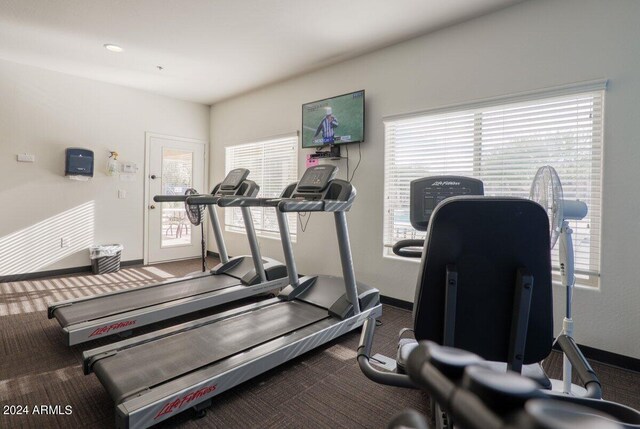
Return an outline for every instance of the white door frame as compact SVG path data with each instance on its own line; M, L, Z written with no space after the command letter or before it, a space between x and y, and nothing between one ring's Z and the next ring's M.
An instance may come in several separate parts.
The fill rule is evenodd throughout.
M191 143L199 144L203 145L204 161L204 170L203 174L205 189L205 193L208 188L209 167L208 164L208 148L209 142L205 140L175 136L151 132L145 132L145 151L144 174L143 228L144 230L143 255L144 265L148 265L149 261L149 220L150 188L150 153L151 145L150 140L153 138L162 138ZM209 232L205 227L205 235Z

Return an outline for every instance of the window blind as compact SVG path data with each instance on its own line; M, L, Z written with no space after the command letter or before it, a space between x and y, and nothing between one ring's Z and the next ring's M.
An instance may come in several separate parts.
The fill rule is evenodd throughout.
M486 195L528 197L531 184L538 167L551 164L557 171L562 183L565 199L580 199L588 205L588 213L584 220L571 222L575 251L576 285L599 286L601 235L601 170L603 135L603 107L604 89L565 95L511 102L467 109L463 107L443 113L429 113L385 121L384 256L392 256L391 246L399 240L407 238L421 238L425 234L414 231L409 222L409 181L425 176L447 174L475 177L483 181ZM552 253L552 260L557 270L558 260L557 244Z
M250 170L249 180L255 181L260 187L259 197L278 197L288 184L297 181L297 157L298 139L297 134L287 136L232 146L225 147L225 167L226 173L236 168L246 168ZM280 239L277 221L274 209L270 208L252 208L251 210L257 235L263 237ZM225 210L225 225L227 231L240 232L245 232L243 219L239 208ZM288 215L290 231L294 242L296 237L297 227L297 218L293 215Z

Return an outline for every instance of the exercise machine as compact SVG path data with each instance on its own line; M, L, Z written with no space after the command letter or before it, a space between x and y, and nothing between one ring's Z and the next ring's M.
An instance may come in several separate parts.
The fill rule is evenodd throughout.
M277 297L169 328L84 352L83 365L85 374L95 374L116 404L116 427L138 428L150 426L193 407L200 414L210 405L212 398L237 385L360 327L365 319L382 315L378 290L356 283L346 217L356 197L356 190L349 182L335 178L337 171L336 166L318 165L306 170L300 181L287 187L280 198L222 197L217 204L222 207L271 207L276 213L290 283ZM300 212L333 213L343 277L317 275L298 277L286 214ZM322 251L323 258L330 254Z
M541 390L550 392L552 385L539 363L550 354L553 343L553 313L552 308L549 221L545 209L529 199L475 196L463 193L446 199L424 198L431 203L426 211L412 201L410 210L429 216L427 230L416 289L413 314L413 328L400 331L396 360L371 355L376 320L372 317L365 321L357 356L360 368L369 379L383 384L405 387L416 387L406 373L407 358L420 341L425 340L470 351L481 356L497 371L505 372L509 370L521 373L535 381ZM571 337L560 335L556 341L570 360L585 388L587 398L601 398L601 388L597 377ZM424 195L438 194L445 179L424 181ZM446 427L446 416L435 411L441 427ZM384 360L389 369L384 371L371 364ZM472 189L459 177L460 189ZM411 331L415 338L405 338L406 333Z
M404 336L410 333L421 332L426 321L419 317L427 315L423 308L429 304L426 295L422 293L423 285L419 277L415 294L413 315L414 319L414 328L402 328L399 334L399 340L396 359L377 354L372 357L371 352L375 330L376 320L371 318L365 322L358 350L357 360L362 371L369 378L378 383L410 388L415 387L404 371L404 365L413 345L417 343L415 339ZM482 181L469 177L445 175L443 176L433 176L416 179L410 182L410 220L412 227L418 231L427 231L433 214L437 207L448 198L464 196L484 196L484 187ZM392 249L396 255L409 258L422 258L425 246L425 239L405 239L397 242ZM384 365L387 371L381 371L371 365L371 361ZM421 272L424 266L424 261L421 266ZM441 315L442 310L436 312ZM450 301L450 305L455 304Z
M640 428L640 413L632 408L616 403L602 400L580 398L565 394L548 395L540 391L539 387L533 380L511 372L499 372L478 355L458 349L445 347L429 341L423 341L411 352L407 364L407 373L414 383L429 394L451 418L454 426L463 429L621 429ZM388 429L427 429L427 420L414 410L407 410L399 415L388 425Z
M435 176L416 179L410 182L410 222L415 231L426 232L430 218L437 205L446 199L454 196L471 195L484 195L484 187L483 182L477 179L467 177L446 175L447 176ZM393 245L392 250L397 256L412 258L420 258L424 247L425 239L407 239L399 241Z
M256 196L259 190L258 184L248 179L249 169L235 169L228 173L224 180L214 188L209 198L212 202L208 207L209 215L220 256L221 263L208 272L200 272L158 283L120 291L53 303L48 306L48 317L57 319L62 328L69 346L117 334L123 335L135 328L154 323L284 287L288 284L286 267L278 261L261 257L250 209L241 209L252 256L228 257L218 217L213 205L220 199L226 196ZM156 202L185 202L190 195L166 195L153 197Z

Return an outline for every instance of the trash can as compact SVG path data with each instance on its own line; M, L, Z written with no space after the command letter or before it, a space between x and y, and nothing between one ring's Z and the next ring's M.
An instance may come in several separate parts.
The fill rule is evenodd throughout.
M102 274L116 272L120 270L121 253L123 249L123 246L119 244L110 244L106 245L98 245L90 247L90 255L93 274Z

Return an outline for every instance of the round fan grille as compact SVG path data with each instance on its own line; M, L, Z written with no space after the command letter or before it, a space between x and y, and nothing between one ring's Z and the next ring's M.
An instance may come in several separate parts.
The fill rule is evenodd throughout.
M192 224L196 226L200 225L202 223L204 215L204 205L194 205L188 204L185 200L185 209L187 217ZM185 195L197 195L198 193L194 188L190 188L185 191Z
M546 210L549 217L550 229L550 243L552 249L555 246L561 230L563 219L562 207L563 195L562 186L558 175L555 169L550 166L543 166L537 171L531 187L529 198L538 203Z

